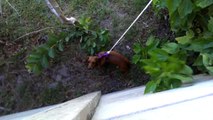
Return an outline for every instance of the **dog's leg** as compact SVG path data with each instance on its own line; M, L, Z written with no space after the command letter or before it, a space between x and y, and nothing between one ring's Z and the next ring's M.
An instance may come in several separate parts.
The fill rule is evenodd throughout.
M105 58L101 58L99 59L99 63L100 67L104 65L106 62L106 58L104 57Z

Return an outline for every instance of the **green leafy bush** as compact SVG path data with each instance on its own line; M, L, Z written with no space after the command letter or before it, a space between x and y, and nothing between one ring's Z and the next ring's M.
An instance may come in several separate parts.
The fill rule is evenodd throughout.
M185 50L199 53L199 55L196 59L194 66L197 66L200 70L204 72L208 72L209 74L213 75L213 41L213 32L210 27L213 27L213 25L211 25L211 23L213 19L211 18L208 22L208 26L210 26L208 30L210 31L206 31L206 32L199 36L195 36L193 32L192 31L186 32L188 33L184 36L176 38L176 39L180 45L183 45Z
M143 47L139 44L135 44L134 49L135 54L133 57L133 63L138 64L145 72L151 76L151 81L149 81L146 85L145 93L150 93L157 92L174 88L179 87L181 86L182 82L191 81L192 79L192 69L188 66L185 63L186 56L185 52L181 50L177 43L171 43L173 42L163 44L160 48L160 44L159 40L155 39L154 37L150 37L146 43L146 47Z
M186 65L186 61L191 61L194 63L192 65L196 67L203 72L208 72L209 74L213 74L213 16L213 0L206 1L208 0L201 1L203 0L153 0L154 7L158 14L160 9L167 9L169 13L169 20L171 28L176 34L176 39L177 43L173 43L169 42L164 44L159 47L160 42L156 40L152 37L148 40L145 47L136 44L134 48L135 55L133 57L133 63L137 64L151 76L151 81L147 83L145 93L156 92L173 88L180 86L183 81L189 81L193 79L191 77L192 73L192 69ZM192 57L191 56L197 54L197 55Z
M208 71L211 75L213 72L213 66L212 62L213 60L212 53L213 43L212 45L213 39L213 1L211 0L193 0L195 1L189 0L154 0L154 4L155 8L159 9L163 8L167 8L169 12L169 19L171 27L172 30L176 32L177 37L176 39L179 44L185 46L184 49L190 52L196 52L200 54L196 59L197 59L194 64L194 66L197 66L200 70L204 71Z
M84 49L91 55L92 55L97 52L103 49L108 45L109 41L109 31L104 29L102 30L103 29L92 30L91 22L90 18L82 18L79 20L80 26L78 28L82 29L83 27L83 30L79 30L83 32L83 36L82 36L83 38L81 40L81 45L82 49Z
M68 43L70 43L70 41L79 40L80 43L82 48L88 52L88 54L92 55L98 51L106 47L109 42L109 32L106 30L97 29L99 30L93 30L93 27L91 26L91 22L89 18L81 18L78 23L73 27L75 28L71 28L69 32L62 32L57 35L50 34L47 42L35 48L28 56L26 62L26 68L34 73L38 74L44 69L48 67L51 60L55 58L55 57L59 52L63 52L64 50L64 45Z
M206 24L208 20L213 13L212 14L212 9L213 1L211 0L153 0L154 5L158 10L163 8L167 8L169 13L169 17L170 23L172 30L176 32L187 31L190 29L193 29L196 30L196 28L198 33L200 31L197 29L203 30L207 27Z

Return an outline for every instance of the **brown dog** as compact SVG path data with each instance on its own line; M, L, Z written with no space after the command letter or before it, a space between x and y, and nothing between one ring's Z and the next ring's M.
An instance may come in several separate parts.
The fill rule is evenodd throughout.
M96 56L89 56L88 61L88 68L93 68L97 66L102 66L107 63L110 63L115 65L119 67L119 68L122 72L126 72L128 71L130 67L130 63L128 59L122 55L114 51L112 51L108 54L106 51L104 52L97 53L99 54Z

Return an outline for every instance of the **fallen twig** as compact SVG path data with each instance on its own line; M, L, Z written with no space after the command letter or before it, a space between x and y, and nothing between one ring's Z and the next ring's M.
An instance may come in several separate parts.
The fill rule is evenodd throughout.
M27 34L21 36L14 40L14 42L19 40L19 39L23 38L32 34L35 34L48 29L55 28L53 27L47 27L42 29L34 31L33 31L29 33L25 33Z

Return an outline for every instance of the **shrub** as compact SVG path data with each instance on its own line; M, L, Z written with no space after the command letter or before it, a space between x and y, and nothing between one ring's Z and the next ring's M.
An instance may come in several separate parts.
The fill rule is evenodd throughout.
M47 42L39 46L34 48L30 54L28 56L26 62L26 68L30 71L37 74L41 73L42 70L48 67L51 60L55 58L55 57L59 52L63 52L64 50L64 45L68 43L70 43L70 41L79 40L82 47L82 49L87 50L88 54L92 55L98 51L106 47L109 42L109 34L107 30L97 29L98 30L93 30L90 19L88 18L83 18L83 17L79 20L79 24L77 24L67 32L62 32L57 35L50 34Z
M146 71L151 77L151 81L147 83L145 93L156 92L173 88L179 87L183 81L188 81L192 80L192 69L186 65L186 61L193 60L193 65L203 72L208 72L209 74L213 74L213 19L212 15L213 5L213 1L189 0L153 0L154 6L158 14L160 9L167 9L169 13L169 21L172 29L176 34L176 39L177 43L170 42L163 44L159 47L160 43L153 38L150 38L147 42L146 47L142 47L136 43L134 50L135 54L133 58L133 62L138 65ZM194 60L191 55L198 54Z
M185 63L186 56L185 52L181 50L177 43L171 43L173 42L163 44L160 48L160 44L159 40L155 39L154 37L150 37L146 43L146 47L143 47L139 44L135 44L134 49L135 54L133 57L133 63L138 64L145 72L151 76L151 81L149 81L146 85L145 93L150 93L157 92L174 88L180 87L182 83L182 82L191 81L192 79L192 69L188 66Z
M199 52L199 56L195 59L197 59L194 64L194 66L196 66L200 69L207 71L211 74L213 73L213 69L212 64L213 60L212 53L213 43L212 45L213 39L213 19L212 14L213 6L213 2L212 0L208 1L197 0L191 1L193 0L154 0L154 5L156 9L166 8L169 12L169 19L171 27L172 30L176 32L177 37L176 39L179 44L184 46L185 50L192 52Z

